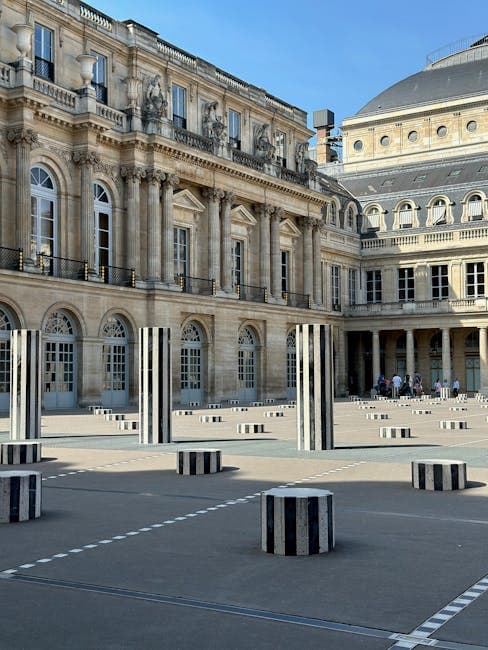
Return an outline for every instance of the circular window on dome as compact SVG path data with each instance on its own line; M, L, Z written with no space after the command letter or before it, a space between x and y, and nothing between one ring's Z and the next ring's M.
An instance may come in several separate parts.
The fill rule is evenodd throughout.
M418 132L414 130L412 131L410 131L408 135L408 140L413 143L418 141Z
M438 137L445 137L447 134L447 127L442 125L437 128L437 133Z
M380 143L383 147L387 147L390 143L390 139L388 135L387 137L386 135L382 137L381 136Z
M466 128L468 132L473 132L477 130L477 123L475 120L471 120L466 124Z
M361 151L363 148L363 142L360 140L356 140L353 145L354 150L357 151Z

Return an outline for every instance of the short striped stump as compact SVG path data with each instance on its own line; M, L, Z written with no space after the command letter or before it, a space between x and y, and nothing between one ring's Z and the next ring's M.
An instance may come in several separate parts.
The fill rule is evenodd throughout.
M355 402L358 401L362 401L360 397L356 395L349 395L349 401Z
M402 407L411 408L411 404L408 402L396 402L396 406L398 407Z
M388 414L384 413L379 413L375 412L377 413L366 413L366 418L370 420L382 420L387 419L389 418Z
M387 396L375 395L374 399L378 401L385 401L387 400Z
M0 464L5 465L14 465L40 462L42 458L41 455L41 441L37 440L31 441L11 441L0 443Z
M467 429L469 424L465 421L451 420L443 420L438 422L441 429L447 429L451 430L460 429Z
M216 473L221 472L221 450L213 449L186 449L177 451L177 465L176 470L178 474L187 475L199 475Z
M220 409L221 407L221 403L209 403L207 407L209 409Z
M411 413L417 415L427 415L432 413L433 412L429 409L412 409Z
M296 406L296 400L290 400L289 399L288 404L291 406Z
M112 413L112 409L108 408L96 408L94 409L93 410L93 414L96 415L105 415L110 414Z
M283 405L279 405L278 408L283 409L292 409L296 408L296 405L292 404L281 404Z
M367 410L376 409L376 406L367 404L359 404L358 408L361 410Z
M379 437L384 438L410 438L410 433L411 431L409 427L403 426L393 426L389 427L380 427L379 432Z
M448 408L450 409L448 410L452 411L456 411L454 412L461 411L466 411L468 410L467 407L457 406L452 406Z
M138 430L139 428L139 421L137 420L123 420L117 422L117 426L118 430Z
M100 409L103 408L103 405L99 404L101 405L90 405L87 407L89 411L93 412L95 408L96 409Z
M195 408L200 406L201 404L200 402L196 401L190 401L188 404L189 407L193 407Z
M275 488L261 493L261 536L262 550L272 554L287 556L303 556L328 552L335 547L334 524L333 493L319 489L297 488Z
M250 403L250 406L255 407L257 407L264 406L264 402L260 401L254 401Z
M177 411L173 411L173 415L178 416L188 416L193 414L193 411L191 410L175 410Z
M263 413L265 417L284 417L284 412L282 411L267 411Z
M401 401L411 400L412 399L411 396L407 395L401 395L400 398Z
M230 399L229 401L229 405L238 405L240 404L240 400L236 399Z
M121 421L125 419L125 415L124 414L116 413L109 413L104 416L105 420L108 421Z
M270 405L275 403L275 399L273 398L266 398L264 401L265 404Z
M0 523L8 523L24 521L34 519L41 516L41 472L19 471L6 471L0 473Z
M258 433L264 433L264 424L260 423L237 423L237 433L241 434Z
M467 484L466 473L466 463L461 461L440 459L422 460L412 461L411 465L412 473L412 487L419 489L437 491L461 490L466 488Z
M222 422L222 416L218 415L203 415L199 416L199 421L202 423L215 423Z
M243 412L248 411L248 407L247 407L237 406L239 407L234 407L232 408L232 412Z

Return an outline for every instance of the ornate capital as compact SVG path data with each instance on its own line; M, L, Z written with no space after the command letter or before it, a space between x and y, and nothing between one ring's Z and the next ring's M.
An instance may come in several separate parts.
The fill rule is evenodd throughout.
M180 180L178 176L174 174L168 173L166 176L164 183L165 186L171 186L173 189L180 184Z
M27 129L22 127L7 130L7 137L8 141L15 145L20 144L27 144L31 146L38 143L38 134L31 129Z
M234 201L235 197L235 193L228 191L223 191L222 203L231 205Z
M209 199L209 201L220 201L224 196L224 191L220 189L216 188L205 188L203 192L204 197Z
M125 167L121 167L121 176L126 179L127 182L132 181L133 183L138 182L146 176L146 170L141 167L129 167L123 166Z
M273 216L280 219L284 217L284 209L280 207L275 207L273 212Z
M302 217L301 219L301 223L304 228L308 230L320 226L321 222L320 220L314 218L308 217Z
M166 179L166 174L161 170L155 168L151 168L146 170L145 177L148 183L150 183L154 185L158 185Z
M94 151L75 151L73 154L73 161L81 166L92 166L96 165L100 163L100 156Z

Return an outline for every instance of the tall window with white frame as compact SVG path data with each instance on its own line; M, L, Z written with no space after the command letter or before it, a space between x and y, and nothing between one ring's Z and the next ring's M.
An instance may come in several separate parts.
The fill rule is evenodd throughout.
M34 45L34 74L37 76L42 77L54 82L53 42L53 31L38 24L35 24Z
M357 269L348 269L348 281L349 301L349 305L357 305L357 276L358 274Z
M173 83L172 90L172 102L173 122L175 126L185 129L187 128L186 94L186 89Z
M366 297L367 303L378 303L382 301L382 279L381 270L372 270L366 272Z
M353 230L354 226L354 212L353 207L349 206L346 213L346 227L351 230Z
M432 206L432 224L435 225L445 224L447 215L447 207L446 203L444 199L437 199Z
M412 266L407 268L401 268L397 270L398 286L398 300L401 302L407 302L415 300L415 287L414 270Z
M111 281L110 277L112 262L112 238L111 234L112 218L111 200L105 188L100 183L94 183L94 208L95 230L95 268L99 270L106 283Z
M329 223L331 225L337 225L337 207L335 203L331 202L328 207L328 211Z
M445 300L449 298L449 288L448 265L433 265L431 268L431 297L433 301Z
M466 294L468 298L472 298L483 297L485 294L485 279L484 262L471 262L466 264Z
M483 204L481 196L478 194L474 194L469 197L467 208L469 209L467 213L469 221L481 220L483 217Z
M281 286L282 294L289 293L290 289L289 280L290 266L290 252L287 250L281 250Z
M233 288L243 285L243 252L244 244L242 240L236 239L232 239L232 284Z
M400 206L399 211L399 228L401 229L412 228L413 224L413 210L411 204L406 202Z
M96 58L93 68L93 77L92 84L95 90L97 101L106 105L108 101L107 86L107 58L97 52L91 51L90 54Z
M228 119L228 130L229 144L234 148L240 150L241 148L241 114L229 108Z
M331 289L332 309L340 312L341 306L341 267L334 265L331 268Z
M49 173L42 167L33 167L31 171L31 247L30 254L33 259L38 253L50 258L56 255L57 193L53 180ZM53 259L44 259L43 268L53 274L54 270Z
M281 167L287 167L287 148L286 135L284 132L277 130L274 134L274 138L275 152L276 160Z
M175 280L184 283L189 274L189 232L187 228L179 227L174 227L174 268Z

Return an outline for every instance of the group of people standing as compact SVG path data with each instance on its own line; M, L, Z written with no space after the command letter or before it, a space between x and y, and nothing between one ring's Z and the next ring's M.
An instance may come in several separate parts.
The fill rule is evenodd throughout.
M396 372L391 379L387 378L383 373L379 375L375 388L378 394L383 396L395 398L402 396L419 397L423 395L424 391L422 383L422 377L420 373L415 372L413 380L408 373L403 379ZM441 385L440 379L438 377L432 389L436 397L441 397L441 388L450 388L446 379ZM457 397L459 392L460 384L457 378L452 383L453 396Z

